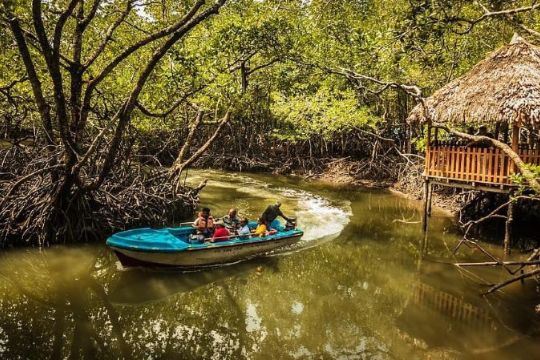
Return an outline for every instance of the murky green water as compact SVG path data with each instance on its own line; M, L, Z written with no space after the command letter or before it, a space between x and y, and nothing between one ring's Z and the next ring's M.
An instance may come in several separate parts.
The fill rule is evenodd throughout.
M204 192L201 205L209 205L217 216L233 205L253 219L269 202L281 199L285 213L296 214L306 234L299 246L268 257L210 270L188 273L118 270L114 255L103 246L11 251L0 255L0 358L11 359L74 358L203 359L331 359L485 359L534 358L540 355L540 319L532 307L540 301L532 283L510 287L505 292L485 298L478 295L484 288L479 277L495 282L503 277L502 272L489 270L460 272L448 263L454 260L448 253L460 237L451 229L451 222L441 215L435 215L431 222L429 240L424 256L420 256L421 240L419 205L386 193L333 188L322 184L302 182L294 179L259 175L229 175L217 172L194 172L191 181L197 183L203 175L214 179ZM458 255L460 259L485 260L480 254L464 251Z

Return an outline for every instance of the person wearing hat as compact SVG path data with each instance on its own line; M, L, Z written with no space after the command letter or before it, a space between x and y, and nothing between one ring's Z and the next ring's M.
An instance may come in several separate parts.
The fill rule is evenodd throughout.
M214 242L226 241L229 240L230 233L228 229L225 227L225 223L221 220L217 220L214 224L215 226L215 230L212 239L209 241Z
M261 216L265 224L267 224L269 228L277 230L281 230L282 226L276 219L279 215L287 221L291 220L283 214L280 209L281 204L278 200L274 205L269 205L266 209Z

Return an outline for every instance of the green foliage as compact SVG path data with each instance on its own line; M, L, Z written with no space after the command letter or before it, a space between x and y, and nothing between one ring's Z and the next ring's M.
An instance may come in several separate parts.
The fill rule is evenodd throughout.
M512 183L519 185L523 188L527 183L527 181L521 174L517 173L511 175L511 179ZM526 168L533 173L536 178L540 178L540 165L529 164L525 164L525 168Z
M477 19L484 12L477 3L466 0L400 0L389 2L378 0L333 1L229 0L218 16L200 25L170 50L146 84L139 100L149 111L164 112L179 98L189 95L189 102L209 112L232 107L235 119L252 124L272 124L276 138L293 140L319 136L328 140L359 127L382 128L392 124L391 134L400 130L411 104L389 91L376 96L363 89L372 85L368 83L353 84L342 77L328 74L323 68L346 68L376 78L420 85L429 93L468 70L489 52L509 41L518 23L534 29L540 21L536 13L519 14L512 18L493 17L471 27L464 19ZM113 41L89 69L85 82L98 75L100 70L133 42L179 19L195 1L190 0L135 3L135 8L115 32ZM102 82L98 88L100 96L93 101L93 107L106 117L113 116L108 110L117 108L133 87L134 76L149 59L157 45L141 49L115 69L114 76ZM82 57L88 58L126 4L122 1L112 0L101 4L91 27L86 31ZM0 29L0 44L3 50L0 60L0 88L25 75L24 68L8 28L3 25ZM139 112L134 115L134 126L144 131L172 129L185 126L193 116L193 107L186 102L165 119L149 118ZM19 1L10 1L9 5L21 20L25 29L33 30L30 8ZM69 1L43 2L44 15L56 17ZM15 86L9 95L30 97L31 88L27 81ZM1 115L12 114L13 100L0 93ZM526 1L519 0L506 4L502 2L485 2L492 9L528 5ZM72 42L68 35L61 40L64 53L69 54ZM418 150L425 148L425 139L418 139L414 141ZM45 64L35 60L38 72L44 72ZM65 24L68 30L76 26L73 18ZM52 86L44 77L43 86L48 91ZM95 116L91 120L99 129L102 125ZM29 122L39 117L26 115L25 120ZM246 82L242 88L242 75Z
M339 134L347 133L354 129L368 126L373 127L380 119L369 112L368 108L359 106L355 93L351 90L335 90L325 87L318 90L315 94L308 96L285 97L278 93L274 93L272 111L278 119L282 121L290 131L283 134L281 130L275 130L274 134L277 138L293 140L306 140L315 135L319 135L328 140Z
M420 152L424 152L426 150L427 144L427 137L420 137L418 138L414 138L412 141L413 145L414 145L416 150Z

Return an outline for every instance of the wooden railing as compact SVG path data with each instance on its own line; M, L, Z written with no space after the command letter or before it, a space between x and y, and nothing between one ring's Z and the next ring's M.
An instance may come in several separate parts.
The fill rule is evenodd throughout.
M414 286L413 291L412 302L417 305L430 308L446 316L454 319L470 326L486 328L487 327L493 330L496 329L496 323L494 319L487 310L467 302L462 298L440 290L424 283L419 283Z
M432 177L489 184L511 184L511 176L514 172L514 166L507 155L497 148L487 147L455 146L449 145L439 145L435 146L430 146L426 152L425 171L425 176ZM539 150L521 149L518 152L522 160L526 163L530 163L536 165L540 165L540 154Z

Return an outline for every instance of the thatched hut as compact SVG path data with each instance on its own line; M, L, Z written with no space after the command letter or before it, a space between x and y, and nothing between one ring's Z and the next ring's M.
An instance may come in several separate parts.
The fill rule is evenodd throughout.
M408 119L410 124L437 124L495 138L512 145L512 149L527 163L540 164L540 135L540 49L515 34L511 43L495 51L465 74L446 85L413 109ZM496 148L488 145L454 140L447 137L445 141L439 141L437 130L433 139L430 130L428 134L428 147L426 151L426 177L442 179L447 183L451 181L495 188L513 187L511 176L514 171L514 167L507 155Z
M516 34L509 44L495 51L465 74L449 83L437 91L425 101L429 117L434 121L452 126L468 125L479 126L484 125L489 126L511 124L521 121L519 125L536 129L540 127L540 49L526 41ZM423 106L420 104L413 109L408 119L411 124L427 121Z

